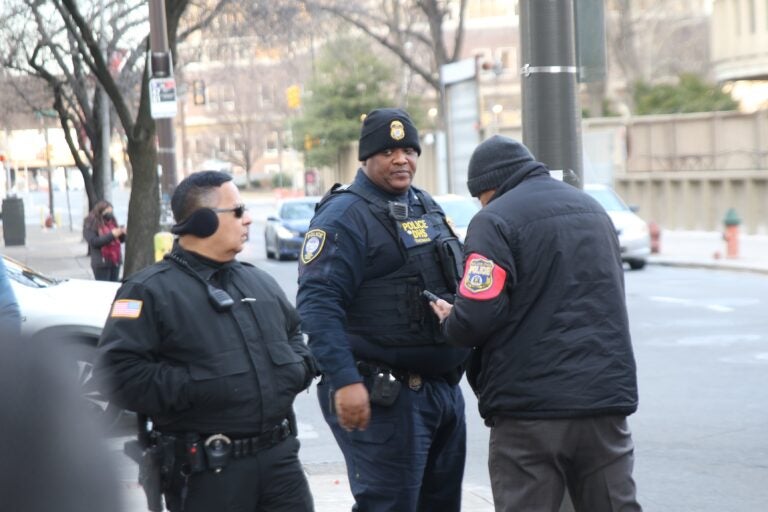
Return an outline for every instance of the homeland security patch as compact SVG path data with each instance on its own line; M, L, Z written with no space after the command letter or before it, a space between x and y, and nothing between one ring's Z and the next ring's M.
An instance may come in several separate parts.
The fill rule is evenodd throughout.
M471 253L467 259L463 278L459 290L459 294L470 299L479 300L489 300L495 298L500 294L504 287L506 279L506 271L497 265L491 260L477 253Z
M314 260L321 252L324 246L324 243L326 239L326 232L320 229L313 229L306 233L302 247L300 259L303 264L307 264Z
M405 136L405 131L404 126L401 121L397 120L393 120L390 125L390 135L392 139L397 140L402 140Z

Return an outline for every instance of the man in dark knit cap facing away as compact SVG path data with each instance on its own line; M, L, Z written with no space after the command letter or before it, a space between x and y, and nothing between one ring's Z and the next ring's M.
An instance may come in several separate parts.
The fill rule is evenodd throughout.
M461 246L447 223L443 211L427 193L411 185L421 149L417 130L405 110L386 108L369 112L362 125L359 149L360 168L350 187L335 187L321 202L306 234L300 255L297 305L310 346L324 375L317 389L322 410L345 457L351 489L359 512L459 512L466 437L463 396L458 385L469 350L446 345L422 291L427 289L446 299L454 295L461 271Z
M627 316L621 256L616 232L605 210L585 192L550 177L548 170L519 141L496 135L478 146L470 159L467 186L472 195L479 198L484 208L471 220L466 237L464 274L453 306L441 299L433 305L449 343L474 349L467 376L477 395L480 412L490 430L489 467L496 511L558 511L567 487L577 512L639 512L632 475L634 447L626 418L638 408L636 372Z

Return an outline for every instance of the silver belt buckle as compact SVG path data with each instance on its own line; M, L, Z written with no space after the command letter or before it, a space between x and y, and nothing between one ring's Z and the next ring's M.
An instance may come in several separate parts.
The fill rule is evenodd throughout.
M415 391L419 391L423 384L421 376L417 374L409 374L408 382L409 388Z

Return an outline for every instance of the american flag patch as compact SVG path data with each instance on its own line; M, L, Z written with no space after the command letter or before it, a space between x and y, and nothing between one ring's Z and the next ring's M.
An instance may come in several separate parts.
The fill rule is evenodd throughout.
M139 317L142 309L143 301L137 300L132 300L122 299L114 302L110 317L113 318L129 318L134 319Z

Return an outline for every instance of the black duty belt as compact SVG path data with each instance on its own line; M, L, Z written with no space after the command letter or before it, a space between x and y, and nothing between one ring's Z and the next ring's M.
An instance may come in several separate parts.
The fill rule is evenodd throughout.
M361 376L372 376L380 373L392 375L394 378L408 386L412 390L416 391L420 390L423 384L423 378L420 374L404 370L397 369L376 361L368 361L360 360L355 363Z
M289 421L285 419L279 424L264 433L253 436L220 433L212 434L194 433L162 435L173 440L177 456L185 456L188 464L188 473L194 473L208 469L219 473L230 458L236 459L249 456L276 445L290 436L292 432Z

